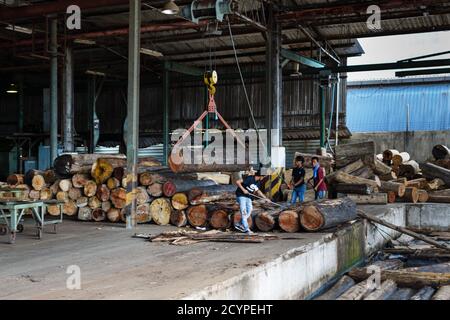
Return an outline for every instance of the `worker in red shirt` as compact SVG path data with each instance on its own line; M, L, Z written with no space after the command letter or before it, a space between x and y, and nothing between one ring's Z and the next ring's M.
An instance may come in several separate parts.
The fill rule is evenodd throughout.
M320 200L325 199L327 191L327 186L325 180L325 170L320 165L319 158L317 157L313 157L312 160L313 172L313 176L309 181L313 180L313 185L315 193L315 200Z

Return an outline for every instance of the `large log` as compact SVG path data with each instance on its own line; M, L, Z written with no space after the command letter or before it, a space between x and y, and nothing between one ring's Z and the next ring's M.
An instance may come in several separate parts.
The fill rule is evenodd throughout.
M398 178L396 173L392 171L390 173L385 175L381 175L379 176L380 180L385 181L393 181L397 179Z
M103 211L107 212L111 209L112 205L111 201L106 201L102 202L102 203L101 207Z
M450 203L450 196L441 195L429 194L428 196L428 200L426 200L430 203Z
M410 300L424 300L422 301L430 300L436 290L432 287L431 286L427 286L422 288L421 288L417 293L412 296Z
M231 227L231 216L230 214L227 210L219 209L211 212L209 222L211 227L218 230L225 230Z
M385 150L383 153L383 162L387 163L391 163L394 156L400 154L400 152L394 149L388 149L390 150Z
M207 173L196 173L197 179L198 180L212 180L221 185L229 185L231 181L231 176L230 174L218 173L214 172L211 172Z
M414 295L415 291L414 289L408 288L398 288L387 300L399 301L403 301L410 300L410 298Z
M433 163L433 164L437 165L446 169L450 169L450 159L441 159L443 160L438 160L434 162Z
M317 231L337 226L346 222L354 220L357 218L356 204L348 198L342 198L344 199L328 200L318 203L312 203L303 207L300 222L303 228L308 231Z
M186 226L188 221L187 222L187 217L185 211L183 211L173 210L170 217L170 223L175 226L180 228Z
M370 167L373 169L374 173L383 176L392 175L392 168L385 164L381 161L375 158L373 166Z
M387 270L397 270L403 267L404 263L399 259L390 259L392 260L377 261L366 267L358 268L353 268L348 274L351 278L358 282L368 279L373 273L373 270L379 269L380 271ZM371 270L372 272L368 271Z
M78 211L78 207L77 207L75 202L71 200L69 200L65 202L63 206L63 213L67 215L68 216L72 216L76 215Z
M73 187L71 188L70 188L68 192L68 196L70 199L75 201L82 196L82 192L81 189Z
M84 195L88 197L92 197L96 194L97 190L97 184L93 181L88 181L85 185L83 189L84 193Z
M278 223L280 227L280 229L286 232L290 233L294 233L299 232L300 228L300 209L296 210L288 210L281 212L279 216L278 217Z
M49 215L54 216L59 216L61 212L60 206L55 204L51 204L47 206L47 211Z
M325 301L335 300L339 297L349 289L355 285L355 282L351 277L344 275L335 285L326 292L320 296L314 299L317 300L327 300Z
M78 188L83 188L90 179L89 175L87 174L83 174L79 173L72 176L72 181L73 187Z
M31 184L34 190L40 191L46 187L46 185L45 180L43 176L39 174L36 174L32 179L32 184Z
M195 206L192 206L187 209L187 217L189 224L193 227L205 227L208 225L209 219L209 212L206 206L207 205L199 205Z
M124 163L123 159L110 159L100 158L95 161L92 166L91 171L91 176L97 184L102 184L106 182L112 175L113 171L115 167L121 167L125 164Z
M413 188L408 187L408 188L405 189L405 193L403 197L400 199L404 202L411 203L417 203L419 200L419 196L418 189L413 187Z
M389 202L388 195L389 194L383 193L372 193L374 194L366 195L348 194L347 197L357 204L360 205L385 205Z
M61 191L56 194L56 198L58 201L62 201L64 202L68 200L69 200L68 192Z
M149 186L148 185L147 191L150 196L157 198L157 197L161 197L163 194L163 184L157 182L155 183L154 183Z
M428 182L427 181L425 178L420 178L416 179L407 181L407 187L414 187L418 189L424 189L426 186Z
M107 213L107 219L111 222L115 223L120 221L120 209L115 208L111 208Z
M96 222L101 222L106 220L106 212L104 211L100 208L97 208L92 211L92 219Z
M428 202L429 198L429 195L427 191L423 190L418 190L418 202L423 203L424 203Z
M341 183L334 185L335 192L339 193L348 194L352 194L369 195L375 192L375 188L371 186L354 184L344 184Z
M232 185L211 185L213 186L201 187L196 187L189 190L188 195L189 202L193 205L203 204L208 203L225 200L234 199L236 197L235 193L237 187Z
M304 167L307 168L311 169L312 167L312 158L314 157L318 157L320 162L321 166L327 169L331 168L331 167L333 163L333 158L327 156L323 156L311 154L296 152L293 160L293 164L295 167L295 160L298 156L302 156L305 160Z
M369 159L373 161L375 160L375 143L372 141L366 141L366 142L346 144L341 144L335 147L335 155L336 167L339 168L345 167L347 165L360 159L366 162Z
M448 285L440 288L434 295L431 300L446 300L446 301L450 300L450 286Z
M97 187L96 195L99 200L103 202L108 201L110 198L110 189L104 184Z
M231 217L233 226L236 226L237 224L241 224L242 217L241 212L236 210ZM254 225L253 217L257 215L255 214L256 215L252 215L247 218L247 223L249 227L249 229L253 229Z
M206 163L200 164L193 164L177 163L177 161L173 161L170 156L168 161L170 169L175 173L185 173L208 172L237 172L244 171L248 170L251 166L250 164L204 164Z
M447 159L450 158L450 150L447 146L443 145L437 145L433 147L432 153L433 157L437 160Z
M397 284L392 280L388 280L384 281L379 288L378 288L367 296L364 300L386 300L395 292L397 288Z
M392 157L392 165L398 167L407 162L411 160L410 154L406 152L402 152L398 154L397 154Z
M121 185L121 181L114 177L112 177L107 180L106 184L108 188L108 189L113 190L120 187Z
M7 177L7 183L11 186L16 186L20 184L24 184L24 175L22 174L12 174Z
M72 181L69 179L64 179L59 181L59 186L60 190L65 191L63 192L68 192L73 185L72 186Z
M150 196L149 196L145 187L140 187L136 188L135 196L137 205L142 205L150 202L151 200Z
M32 169L28 171L27 171L24 176L23 180L24 184L26 184L31 187L32 187L32 182L33 178L37 175L41 176L43 180L43 174L45 174L41 171ZM45 183L45 178L44 180L44 185Z
M366 185L370 186L374 188L378 188L381 186L381 182L358 177L342 172L338 172L335 177L335 180L340 183L353 184L359 184Z
M398 197L402 197L405 195L406 187L402 184L394 182L391 182L381 181L380 191L386 192L393 191Z
M124 208L126 204L126 197L127 191L123 188L117 188L111 191L110 199L115 208L120 209Z
M150 204L148 203L145 203L138 205L136 211L136 221L138 224L142 224L149 223L152 221L152 215L150 211Z
M187 209L189 205L189 201L187 195L184 193L177 193L172 197L171 202L174 209L179 211Z
M213 181L211 180L177 180L173 179L166 182L163 186L163 194L167 197L171 197L176 193L187 192L192 189L198 187L204 187L213 186L217 184Z
M170 217L172 212L172 208L171 204L169 200L164 198L160 198L153 201L150 206L150 211L152 219L156 224L161 225L168 225L170 221Z
M85 221L91 221L92 219L92 209L88 207L81 207L83 208L79 208L78 213L78 220Z
M445 185L444 181L443 181L440 179L433 179L432 181L427 183L425 187L425 190L429 191L433 191L437 190Z
M420 166L422 170L423 175L428 178L432 179L437 178L441 179L446 185L450 187L450 170L441 167L430 163L425 163Z
M86 207L88 204L89 199L86 197L81 197L77 199L76 202L78 208Z
M40 200L44 200L43 201L47 200L51 200L53 197L53 195L50 189L48 188L43 188L40 192Z
M420 172L420 168L419 164L415 161L414 160L410 160L410 161L403 163L399 168L399 175L405 177L406 177L409 179L414 179L416 175Z
M346 173L351 174L354 172L359 170L360 169L365 167L365 165L361 159L360 159L356 161L355 161L340 169L339 170L327 175L326 178L327 183L330 184L334 183L335 182L335 178L337 174L342 172Z
M66 154L56 158L54 162L54 167L57 174L61 176L68 176L79 173L90 173L92 169L92 166L96 160L101 158L116 159L126 159L126 155L115 155L93 154Z
M94 196L90 198L89 198L88 202L88 206L92 209L97 209L101 207L102 202L95 196Z

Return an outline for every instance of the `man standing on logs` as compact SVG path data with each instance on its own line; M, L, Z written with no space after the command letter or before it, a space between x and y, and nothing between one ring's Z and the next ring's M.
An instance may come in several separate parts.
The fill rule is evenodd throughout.
M313 181L313 185L315 193L315 200L321 200L325 198L326 197L326 193L328 190L325 181L325 169L320 166L319 159L318 157L313 157L312 159L313 173L313 177L307 182Z
M292 204L294 204L298 201L296 200L299 199L300 203L303 203L305 199L306 188L305 177L305 170L303 167L305 161L304 157L300 156L298 156L295 161L296 166L293 170L292 176L293 182L292 186L293 190L292 197Z
M235 223L235 228L243 233L252 234L251 230L249 228L247 220L250 217L253 210L253 206L252 201L254 198L253 194L255 193L261 198L265 199L270 202L270 200L259 190L258 186L258 182L262 180L264 176L261 176L260 171L256 172L251 168L248 172L248 176L244 179L236 181L238 187L236 191L237 200L240 206L241 218L240 223Z

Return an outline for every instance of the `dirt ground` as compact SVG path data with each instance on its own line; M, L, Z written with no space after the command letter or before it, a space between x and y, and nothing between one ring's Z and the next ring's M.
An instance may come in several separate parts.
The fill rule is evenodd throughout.
M26 220L24 233L18 235L15 245L7 244L8 236L0 236L0 299L179 299L211 285L230 278L273 259L292 249L320 239L324 234L309 234L279 235L296 239L269 241L259 244L213 243L200 243L188 246L177 246L131 238L135 232L156 235L167 230L177 230L173 227L162 227L154 225L142 225L135 231L126 230L123 225L111 224L88 223L66 220L58 229L58 233L54 234L51 226L44 234L42 240L36 240L33 220ZM66 271L70 265L78 265L81 271L81 290L68 290L65 283L70 275Z

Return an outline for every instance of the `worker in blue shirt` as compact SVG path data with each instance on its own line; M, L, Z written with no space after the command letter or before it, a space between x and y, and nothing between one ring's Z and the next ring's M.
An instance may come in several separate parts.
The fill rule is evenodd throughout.
M305 174L304 164L305 160L303 156L298 156L295 160L295 167L292 174L292 184L291 186L293 190L292 197L292 204L296 204L298 198L301 204L305 201L305 195L307 188L305 181Z
M235 228L240 231L247 234L253 234L249 228L247 219L251 216L253 209L252 199L256 198L252 194L257 194L261 198L265 199L269 202L271 201L259 190L258 183L264 178L261 174L260 171L256 171L251 168L248 173L248 176L244 179L238 180L236 183L238 187L236 191L237 200L240 206L241 218L240 223L235 223Z

